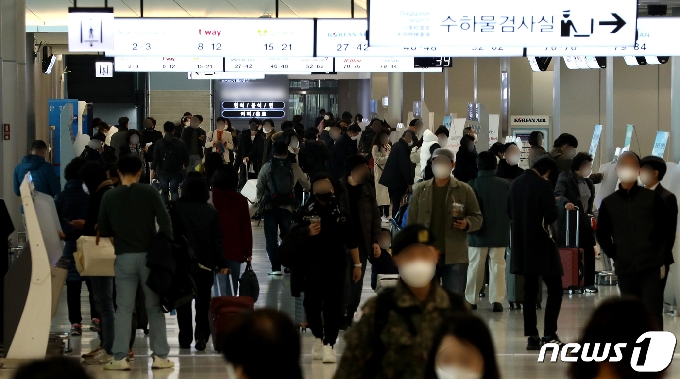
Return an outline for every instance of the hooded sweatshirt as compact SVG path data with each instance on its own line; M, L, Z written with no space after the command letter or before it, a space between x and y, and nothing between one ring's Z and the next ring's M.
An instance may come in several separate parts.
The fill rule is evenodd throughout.
M31 171L31 177L33 181L35 190L44 193L53 197L58 194L61 190L59 179L52 164L46 162L44 157L36 155L26 155L15 169L14 174L14 191L17 196L20 196L20 186L26 174Z
M419 168L420 168L419 174L422 176L428 161L431 157L430 148L433 144L438 143L438 137L428 129L425 129L423 136L423 142L422 146L420 150L420 164Z

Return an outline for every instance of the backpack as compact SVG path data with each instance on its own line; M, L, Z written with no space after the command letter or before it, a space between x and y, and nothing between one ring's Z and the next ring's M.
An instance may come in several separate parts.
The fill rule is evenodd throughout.
M397 313L406 323L411 336L415 336L418 332L410 316L419 310L412 308L401 308L397 307L394 297L394 288L387 288L380 293L377 297L374 319L374 332L370 342L371 350L373 354L366 363L362 377L366 379L375 379L382 369L382 362L386 348L380 336L387 325L389 317L390 311ZM468 312L465 303L461 296L445 290L448 295L451 306L449 312Z
M165 140L161 148L161 166L163 171L173 173L181 171L183 169L182 160L182 156L180 147L177 142L178 142L178 138L174 138L171 141Z
M291 162L287 159L281 159L273 158L270 162L270 171L267 177L267 184L270 191L269 200L271 204L276 207L283 206L291 206L295 204L294 187L295 182L291 164Z

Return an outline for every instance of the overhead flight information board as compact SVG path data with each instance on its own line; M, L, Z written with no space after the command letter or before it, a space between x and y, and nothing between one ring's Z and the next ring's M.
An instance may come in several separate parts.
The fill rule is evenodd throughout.
M235 55L253 57L312 57L314 52L314 20L310 19L190 19L116 18L115 23L114 50L106 53L112 56L198 56L223 57L229 55Z
M224 67L224 59L215 57L125 57L115 56L114 59L114 70L120 72L208 72L223 71Z
M254 58L225 58L225 71L230 72L263 72L269 74L297 72L333 72L334 68L334 62L333 58L309 58L287 57L266 58L266 57Z
M371 57L355 58L336 58L335 69L336 72L442 72L442 67L424 68L415 68L414 57L397 57L391 58Z
M430 0L370 0L369 5L369 47L431 46L523 47L568 46L634 46L636 33L637 0L515 0L479 0L474 2Z
M496 46L487 48L475 47L456 47L429 45L407 45L392 47L369 47L366 37L366 32L368 28L368 21L364 19L318 19L316 31L316 50L317 56L339 57L430 57L434 56L457 57L508 57L523 56L523 47L513 48Z
M638 31L637 40L636 44L632 47L621 46L617 47L553 47L531 48L527 48L527 55L532 56L566 56L585 55L606 57L607 56L680 56L680 44L676 42L677 37L680 33L680 17L655 17L653 18L639 18L637 23Z

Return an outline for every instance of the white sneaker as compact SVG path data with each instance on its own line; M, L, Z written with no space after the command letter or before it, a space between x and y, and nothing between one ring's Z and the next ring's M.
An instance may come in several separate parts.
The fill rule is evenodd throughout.
M112 361L114 356L107 354L105 350L99 350L95 356L91 357L85 358L82 363L85 365L95 365L106 364Z
M329 345L324 345L323 348L323 357L322 359L323 363L336 363L336 357L334 351L333 346Z
M174 362L170 361L170 360L159 357L155 355L151 358L153 358L153 362L151 366L152 369L160 369L173 368L174 366Z
M273 276L279 276L283 275L282 271L270 271L268 274L268 275Z
M117 360L113 359L104 365L104 370L126 371L131 369L128 358L124 358L120 360Z
M314 341L312 349L312 354L313 360L322 360L323 356L323 349L324 345L323 344L323 340L317 337Z

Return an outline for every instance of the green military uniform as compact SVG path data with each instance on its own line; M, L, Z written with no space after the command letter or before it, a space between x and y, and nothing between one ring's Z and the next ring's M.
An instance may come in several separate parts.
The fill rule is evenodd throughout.
M435 332L440 328L447 310L465 310L462 298L452 297L440 286L433 282L430 293L424 302L420 303L401 280L393 291L386 294L393 297L393 304L399 311L390 310L380 337L384 348L384 355L376 378L423 378ZM334 379L360 379L364 377L365 368L374 353L372 345L376 324L375 319L378 297L368 299L363 308L361 318L345 335L346 346ZM415 333L410 332L410 328L415 328ZM405 320L410 317L411 325ZM459 300L453 304L454 299Z

